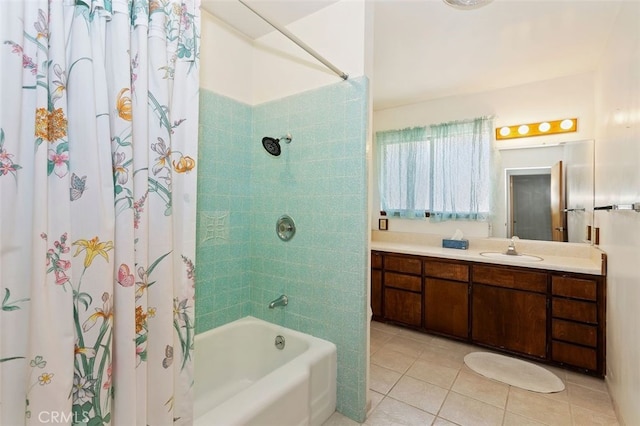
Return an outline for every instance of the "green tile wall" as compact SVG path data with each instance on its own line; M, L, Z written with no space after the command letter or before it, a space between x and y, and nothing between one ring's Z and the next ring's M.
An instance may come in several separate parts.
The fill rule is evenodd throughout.
M367 176L365 152L368 84L366 78L358 78L256 106L254 110L254 140L251 184L254 206L251 252L251 298L253 315L334 342L338 348L338 411L354 419L363 421L366 397L365 374L366 269L367 225ZM283 242L278 239L274 229L276 220L282 214L288 214L296 221L297 233L291 241ZM273 157L266 153L259 142L263 136L279 137L288 132L293 136L291 144L283 144L281 157ZM268 302L283 293L289 296L289 305L283 309L268 309Z
M366 347L367 175L365 150L367 121L368 79L361 77L252 107L203 91L201 95L201 130L200 141L196 315L198 332L250 314L333 342L338 346L338 411L358 421L364 421L366 400ZM227 206L239 225L231 228L228 242L200 243L206 230L200 218L208 212L224 210ZM289 214L296 221L297 233L290 242L282 242L276 237L275 222L281 214ZM292 144L281 143L282 155L274 158L264 150L260 142L263 136L279 138L291 132ZM268 309L268 303L283 293L290 297L287 308Z
M197 236L196 271L196 331L201 332L250 314L250 244L251 198L250 194L252 107L202 89L200 93L200 112L198 176Z

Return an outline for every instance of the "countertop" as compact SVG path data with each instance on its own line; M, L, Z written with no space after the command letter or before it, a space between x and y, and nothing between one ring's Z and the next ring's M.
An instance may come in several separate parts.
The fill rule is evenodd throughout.
M480 252L504 252L509 245L510 239L492 238L469 238L469 248L466 250L441 248L442 235L423 234L419 235L395 232L373 231L371 245L371 250L408 254L500 265L516 266L537 269L578 273L594 275L606 275L606 254L597 248L587 244L545 242L526 240L519 240L515 243L518 253L539 256L544 260L538 261L527 261L517 257L493 258L482 256Z

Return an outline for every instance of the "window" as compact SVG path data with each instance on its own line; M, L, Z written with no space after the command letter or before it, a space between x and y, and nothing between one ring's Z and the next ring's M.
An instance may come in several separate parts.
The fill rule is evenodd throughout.
M490 164L493 121L489 118L480 118L472 120L452 122L424 127L378 132L376 136L378 159L379 186L382 210L386 211L388 215L409 218L425 218L425 211L430 213L431 220L437 221L450 220L487 220L490 209L490 181L491 169Z

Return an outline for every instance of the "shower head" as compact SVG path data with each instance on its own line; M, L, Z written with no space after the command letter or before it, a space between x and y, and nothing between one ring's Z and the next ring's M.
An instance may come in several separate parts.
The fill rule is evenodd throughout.
M292 135L288 134L280 139L276 139L271 137L263 137L262 144L266 151L270 154L274 156L279 156L281 153L280 140L284 140L287 144L291 142L291 136Z

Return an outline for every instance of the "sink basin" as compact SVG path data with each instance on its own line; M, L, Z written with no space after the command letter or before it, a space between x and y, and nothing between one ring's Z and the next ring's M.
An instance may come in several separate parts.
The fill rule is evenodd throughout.
M543 260L543 258L537 256L524 254L512 255L508 255L503 252L481 252L480 255L491 258L504 259L508 259L520 261L534 262Z

